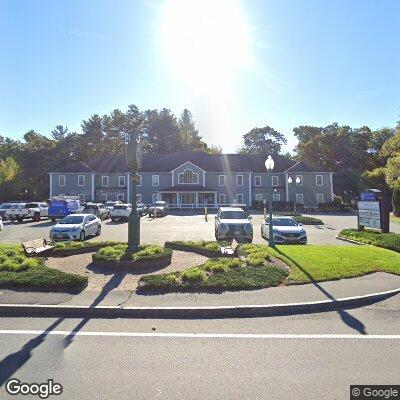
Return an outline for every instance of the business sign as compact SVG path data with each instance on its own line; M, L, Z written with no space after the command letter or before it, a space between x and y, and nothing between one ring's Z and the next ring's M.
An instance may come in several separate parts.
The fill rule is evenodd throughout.
M360 195L360 200L364 202L372 202L376 201L376 196L374 192L362 192Z
M359 226L363 226L369 228L377 229L381 229L381 220L380 203L377 201L358 201L358 222Z

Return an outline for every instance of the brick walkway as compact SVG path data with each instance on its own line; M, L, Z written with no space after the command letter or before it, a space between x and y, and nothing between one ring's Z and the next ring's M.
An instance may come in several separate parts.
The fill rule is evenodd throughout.
M65 272L88 276L88 286L86 290L93 291L101 291L111 278L121 282L112 290L136 290L140 277L146 273L137 274L124 272L116 273L113 271L97 268L92 265L92 254L88 253L61 258L50 258L46 261L46 265L51 268L57 269ZM162 273L178 271L204 263L207 259L206 257L192 253L173 250L173 254L171 264L165 268L153 273Z

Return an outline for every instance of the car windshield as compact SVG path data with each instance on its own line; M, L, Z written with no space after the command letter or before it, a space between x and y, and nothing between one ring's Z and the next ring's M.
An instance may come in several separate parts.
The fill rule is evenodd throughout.
M10 203L5 203L0 205L0 209L8 209L12 207L14 205Z
M220 215L220 218L223 219L245 219L247 218L245 212L241 211L222 211Z
M115 205L114 208L114 210L124 210L128 209L129 206L125 205Z
M117 203L113 201L109 201L105 203L105 206L112 206L116 204Z
M284 218L273 218L273 225L276 226L298 226L298 224L294 219ZM269 219L267 219L266 222L269 223Z
M38 203L27 203L25 206L25 208L36 208L38 207Z
M84 206L84 210L97 209L99 209L99 206L95 204L88 204Z
M83 216L70 215L70 216L65 217L58 223L61 224L81 224L83 221Z
M157 202L154 204L157 206L164 206L165 203L163 202L159 202L161 201Z

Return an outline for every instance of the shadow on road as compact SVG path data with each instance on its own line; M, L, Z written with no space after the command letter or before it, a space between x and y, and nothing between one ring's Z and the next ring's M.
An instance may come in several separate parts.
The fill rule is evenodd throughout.
M336 310L340 316L342 320L346 325L364 335L368 334L367 333L364 324L356 318L344 310ZM337 299L331 294L317 282L315 280L313 276L306 270L301 266L292 258L277 248L274 248L277 252L291 261L295 265L309 278L311 283L319 290L328 298L335 301Z

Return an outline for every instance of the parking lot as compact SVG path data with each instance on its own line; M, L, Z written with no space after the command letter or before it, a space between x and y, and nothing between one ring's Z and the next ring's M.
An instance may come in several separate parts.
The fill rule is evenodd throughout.
M203 214L194 214L174 212L164 217L154 219L146 216L141 218L141 243L163 244L168 240L214 240L214 214L209 214L206 223ZM344 228L356 228L357 220L356 215L311 215L324 221L324 225L310 226L304 226L307 232L309 243L314 244L326 244L347 245L348 243L339 240L334 237ZM39 222L26 221L21 223L12 223L8 221L4 223L4 229L0 234L0 243L19 243L30 240L42 238L49 238L50 229L53 224L50 220L44 219ZM102 222L103 229L100 237L88 240L106 240L127 241L127 223L114 222L107 220ZM260 228L263 216L257 214L252 216L252 221L254 228L254 243L265 243L260 234ZM400 233L400 225L392 224L390 230Z

